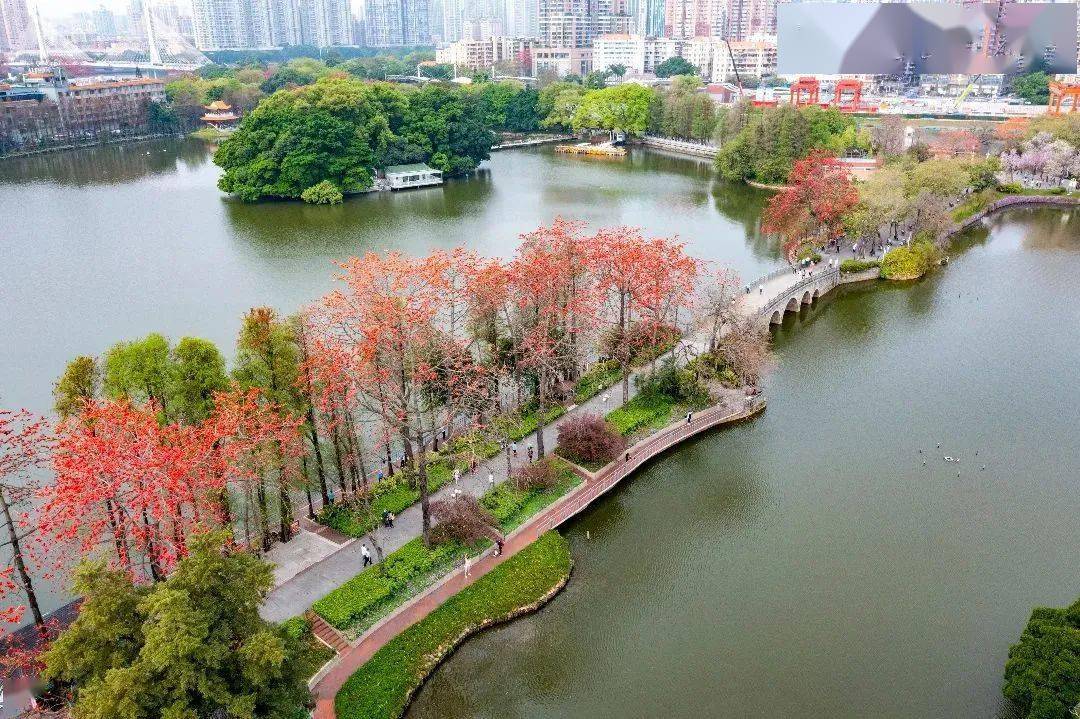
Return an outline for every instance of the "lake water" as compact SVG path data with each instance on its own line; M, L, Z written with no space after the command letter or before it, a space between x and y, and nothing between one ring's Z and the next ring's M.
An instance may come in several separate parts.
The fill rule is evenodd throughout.
M1072 301L1080 274L1080 212L1011 211L965 237L948 268L915 285L847 288L777 330L778 369L768 381L769 410L753 423L711 434L662 457L569 526L576 564L571 585L545 610L467 642L420 693L411 718L697 717L1006 717L999 696L1004 658L1035 604L1064 605L1080 594L1080 444L1075 441L1080 393L1075 381L1080 345L1080 305ZM167 141L0 162L0 308L6 324L0 351L0 404L48 411L50 384L69 359L151 331L206 336L229 350L245 309L269 303L288 313L332 287L333 261L367 250L468 246L488 255L511 253L518 235L560 215L602 224L635 224L652 234L680 234L696 256L725 261L750 278L777 266L776 248L756 230L763 195L713 180L707 163L640 151L623 161L558 157L549 148L497 154L477 176L436 189L356 198L335 209L282 203L247 206L225 199L213 186L218 173L200 143Z

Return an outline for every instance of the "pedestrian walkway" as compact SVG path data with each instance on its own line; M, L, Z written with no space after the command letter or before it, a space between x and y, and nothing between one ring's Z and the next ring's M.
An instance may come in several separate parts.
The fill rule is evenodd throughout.
M422 534L421 504L417 502L396 516L393 528L380 526L364 538L345 545L282 582L270 592L260 611L263 618L276 623L300 615L316 601L358 574L364 567L360 548L362 544L369 547L373 557L377 557L376 542L385 556ZM488 472L494 474L496 485L508 479L505 454L501 452L493 458L480 462L476 471L463 473L458 483L450 482L432 495L431 500L448 499L456 487L465 493L479 498L489 489ZM544 437L545 451L550 454L557 446L558 424L568 417L583 414L605 415L623 404L621 385L617 385L578 406L571 407L562 418L545 428ZM526 447L536 447L534 432L517 442L519 455L511 460L514 471L528 463ZM699 352L702 346L687 339L675 351ZM631 377L629 397L635 397L638 391Z
M462 569L457 569L383 619L339 654L338 658L313 680L313 692L316 702L313 719L335 719L334 701L338 692L351 675L387 643L414 623L421 620L452 596L471 584L547 532L574 516L650 459L691 436L720 425L743 420L761 411L765 403L759 399L746 399L737 393L728 393L719 405L694 414L691 423L679 418L665 429L638 442L627 451L627 459L616 460L552 504L534 515L507 536L502 553L497 557L490 548L470 566L468 577Z

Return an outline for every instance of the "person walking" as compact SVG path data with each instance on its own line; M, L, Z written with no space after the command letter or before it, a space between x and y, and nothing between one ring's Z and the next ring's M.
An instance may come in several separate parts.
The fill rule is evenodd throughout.
M395 518L396 520L396 515L392 512L388 512L388 527L393 529Z
M686 421L688 425L691 424L692 416L692 412L688 411L686 415Z
M470 575L470 557L466 553L464 561L464 575L467 579Z
M518 456L518 447L516 441L511 443L511 447L512 453L514 457Z
M488 476L488 481L489 489L490 489L494 488L495 480L493 472L489 471Z
M759 294L763 294L763 285L759 285Z
M533 460L533 452L534 454L533 446L530 444L527 448L527 453L528 461L531 463Z
M366 545L361 544L361 552L363 560L363 567L367 567L367 566L372 564L371 555Z
M495 548L494 556L500 556L503 551L504 542L502 537L496 537L495 540L496 550Z

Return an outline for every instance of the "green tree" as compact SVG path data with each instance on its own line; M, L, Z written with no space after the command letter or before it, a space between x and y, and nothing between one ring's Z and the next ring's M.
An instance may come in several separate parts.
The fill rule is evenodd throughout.
M170 401L175 374L168 339L157 333L151 333L143 339L114 345L104 356L103 390L106 395L113 398L126 397L136 404L155 402L164 418L170 418L172 409Z
M536 130L539 126L541 118L539 108L539 92L532 88L524 88L511 99L506 108L505 117L505 128L514 132L527 132Z
M1080 598L1067 608L1035 608L1018 642L1011 647L1005 669L1003 692L1005 696L1018 704L1027 719L1073 719L1073 710L1080 702Z
M655 72L656 76L662 78L667 78L678 75L698 75L698 69L683 58L678 56L674 56L665 60L655 67Z
M540 125L546 127L559 127L567 129L573 127L573 118L585 95L586 91L581 84L569 82L554 82L543 88L539 94L538 110L542 118Z
M172 357L174 380L170 397L170 405L173 417L180 422L193 425L205 420L214 409L214 393L227 389L228 383L224 358L214 343L201 338L183 337L172 350Z
M583 81L584 86L588 89L602 89L606 87L608 78L612 75L611 70L597 70L589 72L585 77Z
M617 63L612 65L607 68L611 74L617 77L622 78L626 73L628 69L625 64Z
M304 190L327 179L344 192L360 191L371 186L376 157L395 141L394 130L402 124L409 103L400 90L386 84L369 84L341 77L327 77L309 86L278 92L261 102L256 109L245 116L236 132L222 142L213 159L224 170L218 184L223 191L235 194L242 200L253 201L265 197L298 198Z
M1046 105L1049 101L1049 85L1050 77L1044 72L1040 70L1015 77L1011 84L1012 90L1016 95L1034 105Z
M56 381L53 388L54 406L56 412L62 419L78 414L88 400L97 398L101 385L101 371L95 358L88 356L79 356L69 362L60 378Z
M289 322L280 320L276 312L268 307L258 307L251 310L245 315L237 343L237 355L234 377L243 388L260 388L267 399L285 410L300 415L304 412L304 398L300 391L300 350L293 327ZM281 541L288 541L292 535L293 508L288 486L278 481L278 510ZM257 486L257 499L260 517L263 550L268 550L271 544L265 476Z
M631 134L643 134L648 128L653 104L660 101L658 95L650 89L636 84L626 84L588 92L574 113L573 122L574 129L604 129L612 132L621 131Z
M410 145L420 148L427 163L448 175L460 175L474 170L481 161L488 158L495 136L484 122L480 109L480 100L474 95L452 86L431 84L409 94L405 121L400 134Z
M45 679L57 685L74 687L70 710L73 719L194 719L205 717L292 719L303 715L310 699L302 669L307 649L283 629L259 618L258 609L273 583L271 566L244 552L231 551L227 533L219 532L193 538L190 555L180 561L171 577L150 587L136 587L125 573L108 571L102 563L83 564L76 573L76 591L85 598L76 620L53 644L45 655Z

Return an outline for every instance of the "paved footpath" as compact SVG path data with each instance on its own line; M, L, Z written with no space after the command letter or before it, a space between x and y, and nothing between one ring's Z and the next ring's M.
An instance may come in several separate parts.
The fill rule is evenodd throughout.
M366 544L373 558L377 557L371 534L361 540L346 544L335 552L296 574L272 590L259 612L267 620L277 622L303 614L314 602L356 575L363 570L361 546ZM496 485L508 479L505 453L500 454L480 463L476 471L464 473L458 486L451 482L432 495L431 501L448 498L456 485L470 495L479 497L489 489L488 472L494 474ZM388 554L421 535L422 525L421 507L418 501L398 515L392 528L379 526L373 533L384 554ZM545 451L550 454L557 446L557 426L568 417L583 414L605 414L623 405L621 383L573 408L545 429ZM518 456L511 461L515 470L527 463L527 446L535 446L535 432L518 442ZM638 392L631 376L630 398ZM699 348L689 345L695 352Z

